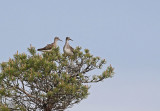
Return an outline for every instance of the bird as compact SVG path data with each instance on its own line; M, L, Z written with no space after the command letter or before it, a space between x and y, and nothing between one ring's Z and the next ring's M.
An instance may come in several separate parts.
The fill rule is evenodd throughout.
M69 40L73 41L70 37L66 37L66 41L64 46L63 49L64 53L69 56L73 56L74 55L74 51L73 53L74 49L69 45L69 41L68 43Z
M54 40L54 42L50 44L48 44L44 47L36 50L39 50L37 51L47 52L51 51L53 47L56 48L57 46L57 42L58 40L61 41L63 40L59 39L59 37L55 37Z

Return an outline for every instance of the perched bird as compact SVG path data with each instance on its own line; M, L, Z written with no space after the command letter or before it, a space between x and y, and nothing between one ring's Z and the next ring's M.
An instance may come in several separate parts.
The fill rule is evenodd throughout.
M65 54L70 56L74 55L73 51L75 50L70 46L68 42L69 40L73 41L70 37L66 37L66 41L64 46L63 49L63 50Z
M58 39L59 41L63 41L58 38L60 37L55 37L54 40L54 42L50 44L48 44L43 48L38 49L36 50L44 52L51 51L53 47L56 48L57 47L57 43Z

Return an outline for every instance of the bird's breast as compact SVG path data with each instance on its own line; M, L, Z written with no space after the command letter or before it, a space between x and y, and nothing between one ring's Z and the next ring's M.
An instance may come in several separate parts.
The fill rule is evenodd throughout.
M69 55L73 55L73 53L70 49L70 48L65 47L64 50L65 53Z

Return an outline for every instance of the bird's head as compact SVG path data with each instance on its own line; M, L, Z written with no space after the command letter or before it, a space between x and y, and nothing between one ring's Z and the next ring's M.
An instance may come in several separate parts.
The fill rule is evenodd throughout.
M62 41L59 37L55 37L54 40L55 41L59 41L57 40Z
M66 37L66 41L70 41L69 40L73 41L70 37Z

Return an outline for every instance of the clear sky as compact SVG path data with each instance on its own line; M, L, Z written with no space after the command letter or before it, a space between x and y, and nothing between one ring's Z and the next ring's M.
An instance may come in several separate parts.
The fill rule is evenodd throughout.
M64 41L66 36L70 36L74 41L69 43L74 47L79 46L90 49L92 54L107 59L108 63L115 67L115 76L97 84L92 84L89 97L80 103L67 111L160 111L160 0L0 0L0 62L6 61L15 54L17 50L20 52L26 52L30 44L38 48L42 47L49 43L53 42L54 37L58 36ZM101 70L97 70L92 73L102 73L105 67ZM59 42L59 46L61 47L61 52L64 42Z

